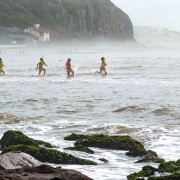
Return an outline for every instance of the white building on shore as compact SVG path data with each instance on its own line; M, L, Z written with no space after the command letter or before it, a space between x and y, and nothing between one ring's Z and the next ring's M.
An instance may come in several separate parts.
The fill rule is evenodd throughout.
M49 42L50 40L50 31L40 26L40 24L34 24L34 26L30 26L24 30L27 35L34 40L37 40L37 38L39 42Z
M136 41L144 45L149 46L156 46L167 47L176 48L180 48L180 34L179 32L171 31L168 29L164 28L160 28L147 26L143 27L141 26L134 26L134 37Z

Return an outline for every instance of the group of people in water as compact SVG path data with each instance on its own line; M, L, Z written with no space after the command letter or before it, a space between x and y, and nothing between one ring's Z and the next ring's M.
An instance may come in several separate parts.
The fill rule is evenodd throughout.
M38 64L37 65L36 70L39 70L38 76L41 75L42 71L44 72L44 75L46 75L46 69L42 66L47 66L47 65L43 59L44 58L40 58L40 60ZM69 58L66 63L65 66L65 68L67 72L67 76L74 76L74 70L72 69L71 58ZM102 74L103 70L106 76L107 74L106 68L107 64L104 57L103 58L102 56L101 61L100 71L96 71L95 73L99 73ZM1 73L5 74L5 70L4 72L3 67L5 67L1 58L0 59L0 73Z

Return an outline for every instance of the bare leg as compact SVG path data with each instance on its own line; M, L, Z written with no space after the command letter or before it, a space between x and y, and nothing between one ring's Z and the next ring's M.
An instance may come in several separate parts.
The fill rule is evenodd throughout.
M106 76L107 74L106 68L105 67L104 70Z
M72 76L74 76L74 72L75 71L71 70Z
M70 76L70 71L71 70L67 69L67 76Z
M40 75L42 71L41 67L40 69L39 67L39 74L37 75Z
M100 75L102 73L103 69L104 68L100 67Z
M44 73L45 76L46 73L46 69L43 69Z
M5 71L2 69L0 69L0 73L3 72L1 73L5 74Z

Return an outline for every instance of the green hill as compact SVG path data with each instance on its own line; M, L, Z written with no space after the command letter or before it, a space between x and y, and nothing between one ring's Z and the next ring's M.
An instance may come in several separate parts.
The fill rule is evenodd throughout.
M79 37L93 36L115 38L126 40L133 40L133 29L131 21L127 15L123 11L118 8L109 0L0 0L0 27L11 27L15 26L24 29L28 26L39 24L44 27L49 29L60 28L60 27L65 29L71 34L76 35Z

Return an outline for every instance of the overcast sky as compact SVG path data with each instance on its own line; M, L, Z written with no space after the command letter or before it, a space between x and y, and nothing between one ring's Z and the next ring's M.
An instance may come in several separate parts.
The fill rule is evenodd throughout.
M162 28L167 28L171 30L178 31L180 32L180 0L111 0L112 2L127 14L128 14L134 26L152 26Z

